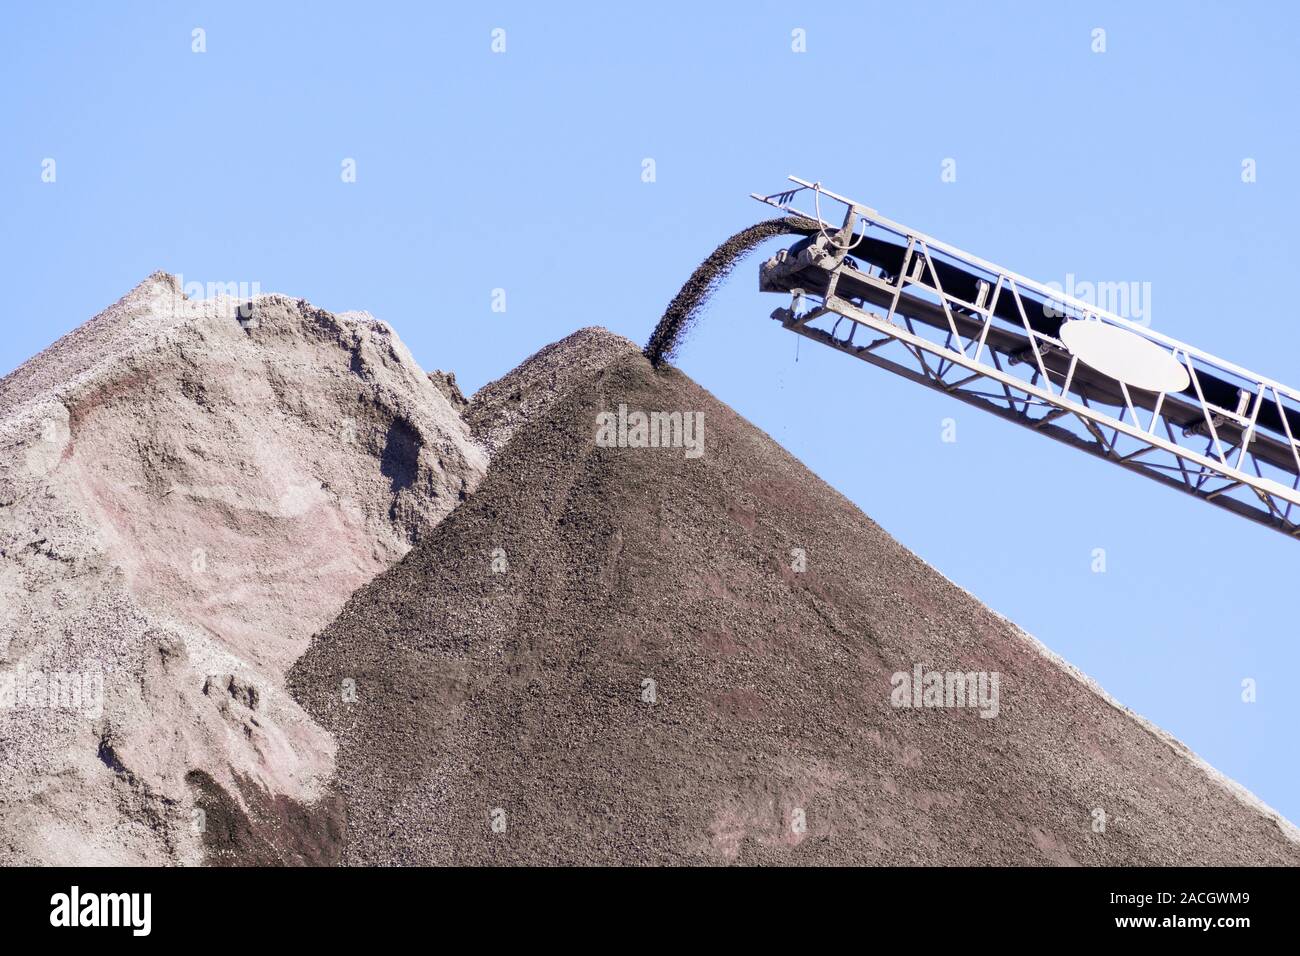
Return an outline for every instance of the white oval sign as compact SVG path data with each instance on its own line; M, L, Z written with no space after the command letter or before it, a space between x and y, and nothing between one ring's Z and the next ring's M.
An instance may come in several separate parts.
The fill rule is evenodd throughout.
M1097 321L1078 320L1068 322L1061 327L1060 336L1070 353L1090 367L1129 386L1152 392L1179 392L1188 387L1190 379L1187 369L1163 348L1129 330Z

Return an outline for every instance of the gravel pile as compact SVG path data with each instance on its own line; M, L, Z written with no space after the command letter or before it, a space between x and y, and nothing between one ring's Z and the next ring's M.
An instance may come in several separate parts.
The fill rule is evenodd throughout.
M913 555L772 441L675 369L655 369L637 347L602 330L585 330L547 349L474 397L468 417L488 431L497 450L480 488L395 566L359 589L293 668L287 681L295 698L338 743L333 809L340 814L338 857L347 864L770 863L963 864L1300 864L1300 840L1292 826ZM705 453L595 441L598 416L621 410L702 413ZM919 668L922 684L929 672L987 675L979 706L909 707L899 696ZM229 853L259 852L235 834Z
M443 391L418 366L390 328L364 314L335 315L280 295L188 301L173 276L154 274L118 303L0 380L0 864L199 863L235 830L256 836L263 859L328 860L338 838L330 780L335 743L284 691L283 673L356 588L398 560L475 488L487 459ZM78 692L47 693L73 678Z
M332 314L286 296L186 301L173 277L157 273L113 307L0 380L0 863L394 864L437 863L1300 864L1296 828L910 553L765 435L663 361L727 268L763 239L804 225L777 219L737 234L709 257L674 300L646 350L602 329L582 329L465 400L451 373L422 371L389 328L364 313ZM660 412L648 442L640 415Z
M588 328L575 333L542 349L527 361L501 378L486 385L475 394L464 414L477 439L492 455L504 448L519 428L549 411L554 403L578 384L598 373L613 360L635 347L630 340L600 328Z

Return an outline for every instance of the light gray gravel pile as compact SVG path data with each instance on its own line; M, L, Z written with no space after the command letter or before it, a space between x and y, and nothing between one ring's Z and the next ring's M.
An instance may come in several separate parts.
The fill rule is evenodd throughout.
M388 327L363 314L334 315L287 296L186 300L174 278L159 272L98 316L0 380L0 863L195 863L230 814L210 812L224 804L259 818L280 813L264 844L267 859L327 858L298 848L306 808L319 805L332 772L333 742L283 690L284 672L354 590L401 557L475 488L487 461L453 406Z

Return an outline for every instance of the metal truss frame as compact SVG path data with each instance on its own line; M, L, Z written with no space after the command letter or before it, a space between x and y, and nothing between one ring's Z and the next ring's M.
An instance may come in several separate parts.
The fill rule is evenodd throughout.
M819 224L821 239L809 253L792 256L785 250L762 266L760 288L794 293L792 305L771 315L791 331L1286 534L1300 538L1300 447L1285 413L1281 415L1282 434L1267 433L1257 423L1265 401L1300 403L1298 391L991 263L882 216L874 210L791 175L796 188L752 198ZM1049 302L1066 317L1118 325L1161 347L1189 372L1193 393L1136 393L1112 378L1108 389L1090 389L1099 374L1082 366L1061 340L1032 327L1025 305ZM893 236L904 249L903 267L892 276L852 259L853 238L869 228ZM936 259L980 277L980 293L974 303L944 291ZM1206 371L1239 385L1237 408L1222 408L1207 401L1200 383ZM994 313L1002 296L1011 298L1022 321L1019 329ZM847 207L842 225L822 218L823 198ZM799 287L811 270L818 275L820 292ZM801 194L814 200L812 211L797 210L792 203ZM860 327L874 336L860 345L853 340ZM866 294L842 295L846 287ZM847 319L847 335L836 334Z

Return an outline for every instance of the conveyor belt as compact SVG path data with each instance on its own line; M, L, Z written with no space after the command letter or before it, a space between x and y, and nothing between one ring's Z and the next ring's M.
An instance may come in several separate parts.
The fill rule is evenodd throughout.
M1252 451L1262 459L1293 474L1298 470L1287 439L1282 416L1286 416L1292 435L1300 436L1300 411L1265 397L1260 406ZM1015 297L1004 292L996 303L992 313L1010 327L994 326L987 338L987 346L1008 357L1019 357L1029 345ZM877 267L890 282L903 266L906 250L901 244L855 232L850 259ZM819 296L827 293L832 273L815 264L779 274L765 266L762 287L768 291L788 291L797 287ZM1119 383L1079 362L1070 390L1091 400L1116 407L1125 404ZM886 308L894 298L861 269L841 269L836 295ZM936 277L946 293L970 302L976 301L982 277L933 256ZM1197 378L1207 403L1232 412L1238 407L1241 386L1209 370L1197 369ZM1188 401L1166 396L1162 411L1166 418L1185 428L1203 424L1204 418L1194 384L1181 393ZM1050 313L1046 301L1020 290L1027 321L1035 331L1058 339L1065 317ZM945 331L950 327L943 307L905 292L899 298L898 312L915 320ZM1064 380L1071 360L1067 353L1044 350L1044 361L1058 384ZM964 314L954 308L954 319L963 337L975 338L983 323L978 313ZM1237 445L1244 429L1229 420L1218 427L1220 438ZM1157 401L1157 395L1130 388L1133 404L1151 411ZM791 247L789 261L808 244L816 230L804 230L808 237Z

